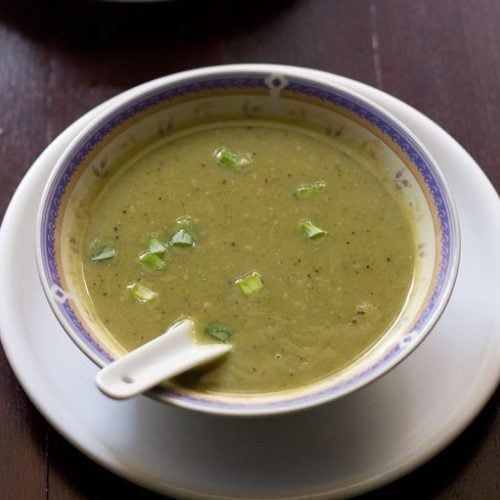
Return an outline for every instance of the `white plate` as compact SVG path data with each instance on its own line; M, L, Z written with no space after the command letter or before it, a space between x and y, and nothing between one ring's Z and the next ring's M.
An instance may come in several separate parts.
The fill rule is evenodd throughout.
M0 233L0 327L2 344L12 367L28 396L52 425L85 454L112 471L147 488L175 497L234 498L329 498L359 494L401 476L435 455L466 427L488 400L500 380L500 259L500 205L496 193L474 161L449 135L422 114L380 91L345 78L331 77L378 102L411 127L439 162L454 193L462 226L462 260L456 287L446 311L433 332L409 358L377 382L359 392L328 405L296 414L268 418L238 419L198 414L161 404L142 396L127 402L114 402L99 394L93 380L97 369L65 335L48 307L38 280L33 250L35 213L43 184L60 152L98 109L77 120L46 149L23 179L8 209Z

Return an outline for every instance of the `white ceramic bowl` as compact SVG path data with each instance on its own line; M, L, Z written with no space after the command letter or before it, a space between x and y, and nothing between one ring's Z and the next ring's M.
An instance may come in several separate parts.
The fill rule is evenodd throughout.
M279 413L308 407L336 399L362 387L384 374L411 353L432 329L445 307L452 291L458 269L460 244L458 220L450 192L437 165L411 131L382 108L363 97L332 83L318 73L313 77L301 68L259 64L247 64L203 68L167 76L144 84L123 93L118 101L97 117L75 138L54 167L42 197L38 214L36 251L39 273L48 301L64 329L83 352L100 367L123 354L105 333L99 319L94 317L85 293L71 269L71 239L75 232L75 217L79 204L96 190L102 174L130 149L150 142L161 135L198 122L248 116L291 120L295 118L329 130L342 130L342 139L351 147L367 144L373 158L394 181L407 200L414 220L417 247L414 283L404 309L390 329L375 346L345 370L307 387L282 393L241 397L208 395L159 386L147 393L159 400L206 412L235 415L257 415Z

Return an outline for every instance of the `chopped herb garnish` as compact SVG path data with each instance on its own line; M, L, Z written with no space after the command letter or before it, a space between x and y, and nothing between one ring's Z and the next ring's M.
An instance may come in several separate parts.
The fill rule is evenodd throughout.
M309 220L303 219L299 221L299 228L308 239L315 239L324 235L329 234L325 231L314 224Z
M307 198L314 194L322 192L326 187L326 181L319 180L312 183L303 184L299 185L296 189L296 195L300 198Z
M170 245L177 246L185 247L189 246L191 247L195 245L194 233L187 228L181 228L175 232L170 241Z
M216 150L214 154L218 161L219 165L228 168L235 170L240 170L251 162L251 155L248 153L233 152L226 148L223 147Z
M150 238L148 242L148 253L153 254L158 254L156 255L162 254L167 250L167 246L161 242L160 241L159 239L155 238Z
M141 255L139 259L144 268L149 271L160 271L166 268L166 263L158 254L148 252Z
M263 288L263 283L262 276L256 271L254 271L236 280L236 283L244 295L248 296L258 292Z
M176 219L177 229L168 243L168 245L183 247L194 247L197 242L197 238L195 233L192 227L192 219L188 216L184 216Z
M109 244L99 244L94 242L91 246L91 253L90 257L93 262L103 261L111 259L115 257L117 253L115 248Z
M209 322L205 329L205 333L213 338L222 342L227 342L232 334L230 330L223 326L217 322L213 321Z
M151 301L159 295L152 290L141 284L136 282L132 284L127 287L132 297L137 301L141 303L145 303Z

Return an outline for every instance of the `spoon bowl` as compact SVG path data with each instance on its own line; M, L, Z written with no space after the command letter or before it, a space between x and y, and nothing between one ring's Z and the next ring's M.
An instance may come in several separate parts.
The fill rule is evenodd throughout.
M174 324L162 335L119 358L98 372L95 380L98 387L104 394L115 399L126 399L147 391L164 380L178 375L192 368L199 366L215 359L231 350L231 344L200 344L195 342L193 321L186 319Z

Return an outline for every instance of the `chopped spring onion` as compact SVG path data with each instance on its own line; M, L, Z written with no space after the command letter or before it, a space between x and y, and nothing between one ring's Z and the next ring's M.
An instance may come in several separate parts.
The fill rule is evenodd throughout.
M161 242L160 241L159 239L155 238L150 238L148 242L148 253L151 254L162 254L167 250L167 246Z
M111 259L115 257L117 253L115 248L109 244L101 244L95 243L91 245L91 253L90 257L93 262L97 262Z
M176 219L177 229L173 235L168 243L168 245L184 247L193 247L197 243L197 239L192 227L193 224L190 216L183 216Z
M149 271L160 271L166 268L166 263L158 254L148 252L141 255L139 259L144 268Z
M232 169L236 170L240 170L251 162L251 155L248 153L242 153L230 151L229 149L223 147L216 150L214 154L218 161L219 165Z
M296 189L296 195L301 198L307 198L314 194L322 192L326 187L326 181L319 180L312 183L303 184L299 185Z
M263 289L263 283L262 276L256 271L254 271L236 280L236 283L244 295L248 296L258 292Z
M309 220L303 219L299 221L299 228L308 239L315 239L324 235L329 234L325 231L314 224Z
M209 322L205 329L205 333L213 338L222 342L227 342L232 334L232 332L228 329L213 320L212 322Z
M189 247L187 246L194 247L195 243L194 233L188 228L182 227L175 232L170 240L170 244L174 246Z
M135 282L127 287L132 297L137 301L141 303L145 303L151 301L159 295L157 293L143 285L139 283Z

